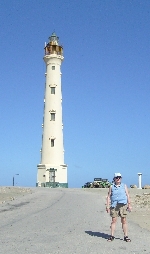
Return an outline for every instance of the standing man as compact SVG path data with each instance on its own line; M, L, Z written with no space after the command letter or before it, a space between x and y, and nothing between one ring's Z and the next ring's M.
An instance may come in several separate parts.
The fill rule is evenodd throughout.
M132 242L131 241L128 237L127 225L126 218L127 214L127 210L129 210L130 212L131 208L130 199L127 187L124 183L121 183L122 177L120 173L115 173L113 178L114 182L113 182L112 186L110 186L107 198L107 201L106 210L108 214L110 211L110 215L112 218L111 227L111 235L108 239L108 241L113 241L115 237L114 238L114 234L117 218L118 216L121 217L122 228L124 233L124 241L128 242ZM111 208L110 205L110 200L111 202Z

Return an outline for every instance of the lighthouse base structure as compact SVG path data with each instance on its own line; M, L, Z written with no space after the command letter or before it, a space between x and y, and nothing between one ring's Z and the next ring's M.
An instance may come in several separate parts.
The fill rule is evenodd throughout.
M38 181L36 184L37 187L42 187L57 188L59 187L64 188L68 188L67 177L67 166L66 164L62 165L54 165L48 164L42 165L44 164L39 164L37 165L38 171Z

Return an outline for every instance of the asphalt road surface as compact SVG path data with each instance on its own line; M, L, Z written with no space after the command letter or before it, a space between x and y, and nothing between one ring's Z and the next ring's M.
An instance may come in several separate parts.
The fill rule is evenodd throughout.
M47 254L75 254L73 253L84 254L88 253L92 254L115 253L150 253L150 231L141 228L135 223L129 220L129 236L133 242L127 243L123 241L123 233L121 227L120 220L118 220L117 227L115 235L116 239L112 242L107 242L107 239L110 233L110 218L105 209L105 194L103 191L79 189L66 189L32 188L33 193L18 198L0 206L0 253L17 254L22 254L26 253L30 254L34 253Z

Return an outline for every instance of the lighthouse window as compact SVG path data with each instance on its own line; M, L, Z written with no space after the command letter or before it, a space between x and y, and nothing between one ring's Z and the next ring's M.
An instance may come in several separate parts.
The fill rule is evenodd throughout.
M55 121L55 113L51 113L51 121Z
M54 147L54 139L51 139L51 147Z
M51 94L55 94L55 87L51 87Z
M52 66L52 70L55 70L55 66Z

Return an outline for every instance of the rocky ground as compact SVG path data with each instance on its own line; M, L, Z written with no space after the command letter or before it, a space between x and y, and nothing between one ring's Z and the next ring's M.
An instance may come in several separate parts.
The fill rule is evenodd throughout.
M0 204L2 204L6 203L15 199L19 196L23 196L27 194L32 193L32 192L31 188L15 187L0 187Z
M128 214L128 218L129 222L131 220L136 223L141 227L150 230L150 189L131 189L130 187L129 192L131 199L132 206L132 210L133 211ZM0 205L6 203L7 203L19 197L27 195L32 193L32 188L14 187L0 187ZM101 193L104 197L104 200L107 195L107 189L85 189L88 191L97 191Z
M150 230L150 189L141 189L143 190L137 189L129 189L130 197L131 197L132 207L132 211L133 212L129 213L129 220L135 221L134 222L139 224L140 227Z

